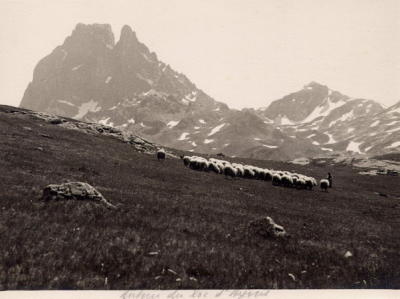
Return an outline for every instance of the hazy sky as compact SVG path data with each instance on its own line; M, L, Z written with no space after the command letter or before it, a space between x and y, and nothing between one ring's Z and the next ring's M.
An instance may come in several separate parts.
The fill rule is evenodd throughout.
M272 101L301 88L312 80L323 83L350 96L374 99L388 106L400 100L400 0L194 0L111 0L107 1L97 0L0 0L0 104L18 105L28 84L32 79L33 70L38 61L48 54L70 34L77 23L111 23L117 41L122 26L128 23L137 34L138 38L157 54L160 59L186 75L200 88L216 99L236 108L266 106Z

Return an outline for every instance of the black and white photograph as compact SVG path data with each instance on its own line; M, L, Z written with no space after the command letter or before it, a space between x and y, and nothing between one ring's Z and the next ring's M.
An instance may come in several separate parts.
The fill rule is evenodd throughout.
M400 0L34 0L0 0L0 291L0 297L13 298L27 291L53 291L70 298L64 291L97 291L125 299L168 299L226 297L231 299L272 298L281 290L361 290L389 292L385 298L394 298L400 283Z

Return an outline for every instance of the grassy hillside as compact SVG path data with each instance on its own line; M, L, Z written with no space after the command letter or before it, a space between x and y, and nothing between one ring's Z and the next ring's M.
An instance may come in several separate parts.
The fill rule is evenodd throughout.
M178 159L169 159L160 163L151 155L137 152L133 146L111 137L90 135L39 120L27 114L7 113L8 108L0 107L0 289L138 289L219 288L400 288L400 186L398 177L382 176L372 177L359 175L349 167L301 166L269 161L244 161L255 165L294 171L321 178L329 171L334 175L334 188L328 192L298 190L272 186L270 182L244 179L228 179L221 175L190 170ZM120 205L116 211L93 202L74 201L44 202L40 200L42 188L49 184L77 180L94 185L111 203ZM270 240L249 234L247 227L250 220L269 215L279 224L283 225L292 237L286 240ZM343 258L346 251L353 252L353 257Z

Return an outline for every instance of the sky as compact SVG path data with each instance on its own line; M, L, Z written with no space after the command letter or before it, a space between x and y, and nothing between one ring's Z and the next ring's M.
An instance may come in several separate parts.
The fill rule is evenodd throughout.
M174 69L185 74L197 86L215 99L235 108L268 106L270 102L298 90L311 81L319 82L352 97L373 99L388 107L400 100L400 0L182 0L0 0L0 104L18 106L25 90L32 77L34 68L40 59L47 55L67 37L78 23L110 23L117 41L122 27L126 23L136 32L139 39Z

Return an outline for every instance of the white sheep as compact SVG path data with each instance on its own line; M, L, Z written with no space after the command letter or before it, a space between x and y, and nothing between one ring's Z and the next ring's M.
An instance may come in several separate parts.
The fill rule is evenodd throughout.
M329 187L329 181L326 179L321 179L320 182L320 188L326 192L327 192L327 191Z

